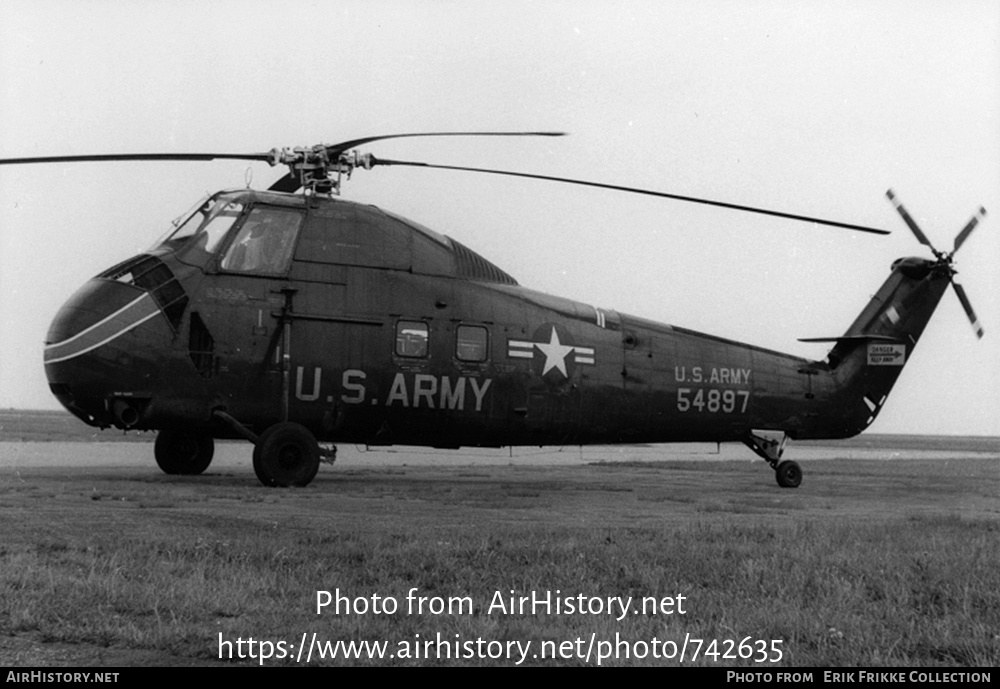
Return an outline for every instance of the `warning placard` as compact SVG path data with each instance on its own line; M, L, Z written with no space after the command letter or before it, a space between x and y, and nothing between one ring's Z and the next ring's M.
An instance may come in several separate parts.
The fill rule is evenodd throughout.
M905 363L905 344L868 343L868 365L877 366L903 366Z

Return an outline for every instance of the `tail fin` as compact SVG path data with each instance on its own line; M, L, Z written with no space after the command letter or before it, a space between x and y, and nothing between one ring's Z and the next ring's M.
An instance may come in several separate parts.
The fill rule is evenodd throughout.
M843 422L848 436L859 433L872 423L881 409L947 288L950 282L951 270L946 264L917 258L906 258L896 262L889 277L829 354L828 361L840 391L837 397L844 415Z
M836 388L825 415L830 422L824 432L847 437L860 433L874 421L948 286L953 287L978 337L983 337L983 330L962 287L954 279L953 257L985 215L985 209L980 207L956 237L953 250L949 253L937 250L890 189L886 194L916 238L933 252L935 259L907 258L896 260L889 277L843 336L832 340L837 343L828 355L827 370L832 374Z
M866 429L876 418L950 282L952 271L948 263L917 258L904 258L896 261L888 278L842 337L834 338L805 339L812 342L835 341L835 345L827 357L827 365L836 389L829 400L824 415L822 437L850 437Z

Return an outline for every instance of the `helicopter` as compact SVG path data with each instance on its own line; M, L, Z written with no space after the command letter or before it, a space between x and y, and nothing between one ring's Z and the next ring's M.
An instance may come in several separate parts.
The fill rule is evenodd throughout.
M388 211L341 198L342 186L356 170L393 166L495 174L661 197L876 234L889 234L883 229L652 190L520 172L386 159L356 149L389 138L468 136L563 136L562 132L435 132L373 136L331 144L250 153L191 153L83 155L0 159L0 164L149 160L201 161L223 159L263 161L289 170L266 190L241 189L216 192L195 204L148 250L112 266L84 284L59 310L45 338L44 364L50 390L66 409L91 427L157 432L153 453L160 469L170 475L198 475L210 467L216 439L244 439L252 443L254 472L263 486L307 486L323 462L334 462L337 442L370 446L411 445L439 448L740 441L772 467L779 487L799 487L802 468L783 456L788 439L840 439L860 434L874 422L948 286L953 288L978 337L984 332L956 275L953 257L986 213L981 207L957 235L950 253L937 250L891 190L886 195L918 241L929 248L935 258L906 257L893 262L888 277L843 335L801 340L833 344L824 360L810 360L531 290L463 243Z

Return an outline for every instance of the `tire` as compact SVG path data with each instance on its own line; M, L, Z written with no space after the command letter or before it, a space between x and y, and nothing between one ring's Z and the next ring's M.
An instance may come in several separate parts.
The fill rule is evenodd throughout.
M319 447L312 433L301 425L290 422L283 422L270 427L259 438L254 448L253 459L254 471L262 484L271 487L307 486L318 472L320 458Z
M161 430L157 436L154 446L154 454L157 464L163 472L169 475L198 475L204 472L210 464L214 453L214 440L209 435L170 430Z
M781 461L775 470L775 474L778 485L784 488L797 488L801 484L802 476L802 470L796 462L792 461Z

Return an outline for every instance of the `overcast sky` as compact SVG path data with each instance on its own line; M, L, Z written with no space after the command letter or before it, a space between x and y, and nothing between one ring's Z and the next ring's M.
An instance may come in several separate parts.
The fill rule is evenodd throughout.
M344 194L405 215L475 248L527 286L601 306L809 357L822 358L828 347L795 340L842 334L901 255L927 256L883 195L891 186L939 249L950 249L953 237L981 204L990 213L956 258L961 279L987 331L978 342L956 298L947 294L878 420L874 432L1000 434L1000 4L991 1L587 2L398 2L5 0L0 6L0 157L143 152L254 152L397 132L475 130L565 130L565 139L386 141L364 149L380 156L583 178L825 217L893 230L882 237L615 192L470 174L392 168L357 172ZM270 185L283 171L241 162L0 166L0 407L56 408L41 363L45 331L59 307L86 279L147 247L203 194L223 188Z

